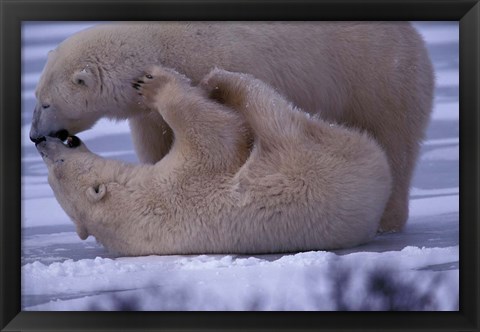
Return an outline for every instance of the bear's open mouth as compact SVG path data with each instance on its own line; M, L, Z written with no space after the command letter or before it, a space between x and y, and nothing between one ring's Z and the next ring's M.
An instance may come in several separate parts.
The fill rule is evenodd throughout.
M69 132L67 130L63 129L59 131L58 131L53 135L51 136L58 138L63 142L69 137Z
M73 135L69 135L68 131L64 129L62 129L54 134L53 136L59 139L63 142L70 148L78 147L81 143L80 139L78 137Z
M64 145L70 148L74 148L80 146L81 144L81 140L76 136L67 136L66 138L61 141L65 144ZM42 142L47 141L47 137L43 136L34 141L36 146ZM62 138L58 137L56 138L60 139Z
M76 136L68 136L66 139L66 144L69 148L73 148L78 147L81 143L80 139Z

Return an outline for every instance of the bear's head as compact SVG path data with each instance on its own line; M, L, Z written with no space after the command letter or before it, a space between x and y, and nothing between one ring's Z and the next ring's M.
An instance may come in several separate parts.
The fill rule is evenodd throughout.
M60 139L49 137L45 137L36 144L37 148L48 168L48 181L59 203L76 225L78 234L81 239L87 238L89 234L85 223L86 217L86 211L91 212L92 205L102 200L107 192L105 184L99 182L98 174L94 174L95 166L95 161L98 157L88 150L85 145L76 137L68 137L67 142L64 144Z
M72 36L59 44L57 48L49 52L46 63L36 88L35 94L37 102L34 110L30 135L31 140L35 142L45 136L57 137L59 132L66 132L73 135L90 128L101 118L124 119L138 113L138 100L136 92L131 86L133 78L140 76L144 65L139 59L138 55L126 41L114 39L109 31L109 26L101 29L87 29Z

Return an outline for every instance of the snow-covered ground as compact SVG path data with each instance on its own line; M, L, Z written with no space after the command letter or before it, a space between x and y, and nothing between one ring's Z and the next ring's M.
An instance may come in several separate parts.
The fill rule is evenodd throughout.
M76 234L72 223L57 203L47 182L47 170L28 135L34 103L34 89L49 50L71 34L93 24L89 22L67 22L47 23L33 22L24 24L22 30L22 310L396 310L458 310L459 278L459 79L458 22L414 22L425 38L434 64L437 78L434 112L421 153L411 191L409 223L402 233L380 235L370 244L346 250L251 256L225 255L124 257L115 257L107 252L91 238L81 241ZM80 136L93 151L106 157L137 162L126 122L115 123L104 120Z

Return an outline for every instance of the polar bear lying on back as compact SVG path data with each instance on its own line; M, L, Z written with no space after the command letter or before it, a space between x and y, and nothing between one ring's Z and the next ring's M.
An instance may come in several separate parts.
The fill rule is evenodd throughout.
M233 73L217 69L205 77L200 86L191 86L188 79L172 70L154 67L134 84L147 108L157 110L173 130L175 141L167 155L155 165L131 165L118 161L104 159L90 152L81 142L78 148L67 147L59 139L49 137L36 145L49 169L49 182L60 204L76 224L79 236L84 239L91 234L108 249L124 255L219 253L266 253L343 248L357 245L373 239L390 193L391 177L385 153L368 135L311 117L293 106L266 84L248 75Z

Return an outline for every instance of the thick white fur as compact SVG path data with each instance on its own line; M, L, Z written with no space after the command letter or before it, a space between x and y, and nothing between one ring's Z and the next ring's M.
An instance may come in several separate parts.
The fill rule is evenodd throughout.
M104 159L90 152L83 143L79 148L69 148L53 137L37 145L49 169L49 181L61 205L75 222L80 238L92 235L107 248L124 255L219 253L264 253L343 248L357 245L371 240L375 235L391 189L390 169L384 152L368 134L329 123L297 109L269 86L249 75L213 70L202 82L200 87L193 87L186 78L170 70L154 67L150 72L152 79L144 77L140 80L142 98L137 100L163 117L174 133L175 141L167 155L154 165L131 165L118 161Z
M140 161L153 164L163 158L172 145L172 132L158 112L143 112L129 84L151 63L175 69L197 82L215 67L237 72L250 73L275 88L296 105L311 114L320 114L324 120L337 122L350 127L368 131L386 151L393 177L393 190L382 219L380 231L396 231L402 228L408 217L408 196L410 183L419 148L432 107L433 79L432 67L422 40L408 22L328 22L236 23L228 22L206 23L184 23L165 22L161 23L122 24L103 25L80 32L61 43L51 54L37 88L38 103L34 116L31 133L32 138L50 135L63 128L74 134L89 128L100 118L129 119L134 143Z

